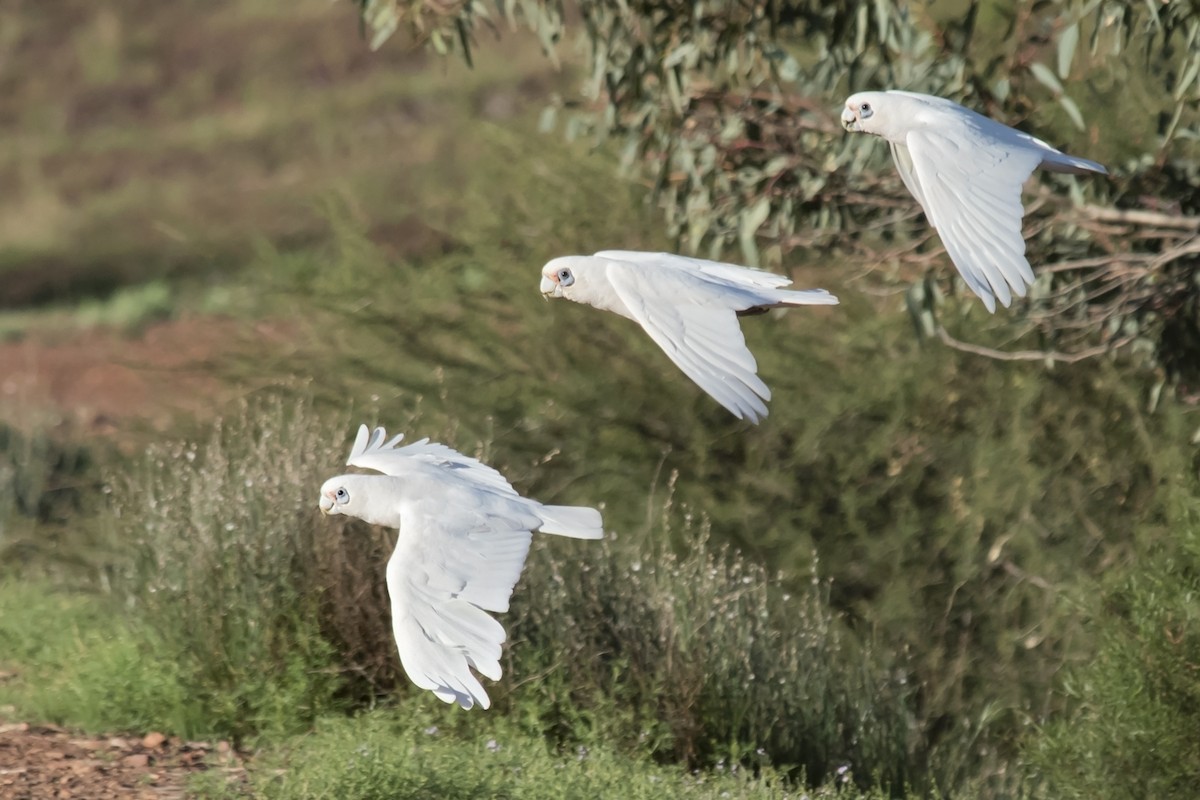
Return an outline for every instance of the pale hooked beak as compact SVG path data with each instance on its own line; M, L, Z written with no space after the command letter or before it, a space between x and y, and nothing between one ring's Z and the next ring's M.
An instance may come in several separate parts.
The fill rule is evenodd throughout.
M334 504L334 498L328 493L320 497L319 504L319 508L323 515L330 515Z
M859 123L857 109L849 105L844 108L841 117L842 125L847 131L854 132L859 132Z
M540 291L545 299L552 297L562 297L562 288L557 278L543 275L540 284Z

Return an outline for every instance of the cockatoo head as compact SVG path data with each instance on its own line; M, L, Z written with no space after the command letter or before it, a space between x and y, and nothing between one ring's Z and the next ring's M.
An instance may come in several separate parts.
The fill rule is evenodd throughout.
M372 524L396 526L386 507L375 507L380 505L377 500L381 493L372 491L372 485L386 476L362 475L342 475L327 480L320 489L319 508L324 514L331 515L342 514L361 519Z
M568 256L553 259L543 267L540 289L545 298L558 298L571 296L569 291L576 281L575 263L576 257Z
M876 113L887 101L885 92L869 92L854 93L846 100L841 117L843 126L847 131L881 135L881 127L876 117Z

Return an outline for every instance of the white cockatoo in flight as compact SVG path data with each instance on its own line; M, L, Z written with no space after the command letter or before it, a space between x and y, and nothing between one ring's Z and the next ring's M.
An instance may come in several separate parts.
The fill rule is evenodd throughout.
M768 414L765 402L771 398L770 388L757 376L757 362L745 343L737 317L764 312L773 307L838 304L837 297L822 289L796 291L779 288L792 283L788 277L736 265L670 254L616 250L555 258L543 266L540 290L547 297L560 297L614 312L637 322L687 376L735 416L756 423Z
M1035 137L995 121L942 97L893 90L860 92L847 98L841 117L846 131L872 134L887 140L902 181L923 208L931 225L937 230L949 255L972 291L994 312L996 299L1007 308L1014 294L1023 297L1035 278L1026 257L1021 227L1023 212L1020 189L1036 167L1069 174L1108 173L1102 164L1065 154Z
M492 680L501 679L500 654L507 632L488 612L505 612L524 564L534 530L579 539L601 539L603 534L601 513L590 507L550 506L520 496L497 470L445 446L424 440L399 448L400 435L388 440L382 427L371 432L362 424L346 464L383 473L338 475L322 484L318 506L325 514L345 514L376 525L400 529L397 544L385 571L391 604L393 630L402 665L412 682L448 703L457 702L462 708L490 707L490 699L471 668Z

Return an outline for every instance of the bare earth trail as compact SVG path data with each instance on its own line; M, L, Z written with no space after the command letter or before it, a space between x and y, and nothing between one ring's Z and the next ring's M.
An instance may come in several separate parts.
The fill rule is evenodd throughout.
M219 770L231 783L245 780L239 758L226 743L185 742L153 732L143 737L88 737L55 726L8 722L0 715L0 800L32 800L77 798L91 800L155 800L184 798L188 776L200 770Z

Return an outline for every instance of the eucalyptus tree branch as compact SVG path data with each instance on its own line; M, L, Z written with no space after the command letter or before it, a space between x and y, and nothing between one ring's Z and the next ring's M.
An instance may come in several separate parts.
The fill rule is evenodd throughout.
M1051 361L1063 363L1075 363L1112 352L1132 342L1134 337L1127 337L1070 353L1065 353L1054 351L1030 350L1006 351L969 343L957 339L947 332L940 324L936 329L937 338L944 344L954 349L1000 361Z

